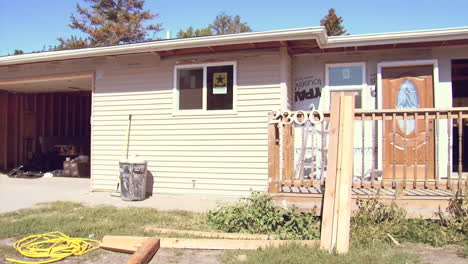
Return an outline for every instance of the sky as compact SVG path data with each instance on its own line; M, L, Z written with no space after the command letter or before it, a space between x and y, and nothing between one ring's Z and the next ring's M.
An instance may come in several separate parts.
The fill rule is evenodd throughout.
M192 26L196 28L202 28L213 22L216 15L222 12L232 15L238 14L254 31L258 31L315 26L319 26L321 18L327 14L329 8L335 8L338 15L343 17L345 29L352 35L362 34L468 26L468 0L345 0L341 1L327 0L291 0L287 1L241 0L226 1L212 0L146 0L145 7L155 13L159 13L159 17L153 22L162 23L164 30L151 37L158 38L165 38L167 29L172 32L173 38L179 30ZM58 44L57 37L68 37L72 35L83 36L80 32L69 28L70 15L76 12L76 3L84 4L84 0L0 0L0 56L11 54L17 49L29 52Z

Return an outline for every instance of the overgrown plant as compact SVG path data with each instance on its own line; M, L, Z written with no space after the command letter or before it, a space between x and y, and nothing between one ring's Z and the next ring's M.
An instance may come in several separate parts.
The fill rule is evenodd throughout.
M214 210L208 212L207 217L208 224L215 229L227 232L256 233L277 235L283 239L315 239L319 238L319 227L318 220L313 213L300 213L294 207L290 208L282 208L275 206L271 198L266 194L258 192L253 192L251 197L243 199L234 204L221 206Z
M437 215L441 220L442 225L452 229L456 230L461 233L468 237L468 200L464 194L460 191L457 191L454 196L449 202L449 205L447 209L448 215L443 212L439 209Z
M393 238L399 241L418 242L428 244L435 246L442 246L447 244L466 240L466 227L464 231L462 226L466 226L466 221L454 215L448 216L444 219L440 220L414 219L407 219L405 211L394 204L385 204L375 199L363 200L358 201L358 210L356 214L352 219L352 239L357 242L364 243L385 240L390 240ZM460 210L454 209L458 212Z

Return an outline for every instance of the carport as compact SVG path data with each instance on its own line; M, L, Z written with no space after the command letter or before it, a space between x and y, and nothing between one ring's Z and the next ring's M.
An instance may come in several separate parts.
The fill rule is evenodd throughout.
M20 165L32 158L35 154L58 150L62 152L64 161L67 156L75 157L81 155L90 156L91 108L91 95L94 83L94 73L90 72L76 73L30 77L22 77L0 80L0 129L0 169L7 171Z

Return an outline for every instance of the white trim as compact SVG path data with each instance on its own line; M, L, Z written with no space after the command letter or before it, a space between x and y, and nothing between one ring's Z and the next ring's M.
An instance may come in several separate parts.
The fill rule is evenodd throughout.
M173 96L173 116L201 115L237 115L237 88L238 90L237 81L237 61L226 61L224 62L202 63L174 65ZM208 93L207 89L207 68L216 66L233 66L233 96L232 109L220 110L207 110L207 97ZM179 69L203 69L203 82L202 109L195 109L179 110L179 99L178 78L177 73Z
M383 97L382 72L383 68L415 66L429 65L433 67L433 90L434 108L443 107L442 102L440 102L439 93L444 92L439 90L439 64L437 59L432 59L430 60L416 60L394 61L385 61L377 64L377 109L383 109ZM439 175L439 179L447 177L446 167L447 158L445 154L452 155L443 150L448 148L447 121L445 120L440 120L436 125L438 128L438 135L435 135L434 141L435 149L435 159L434 163L437 170L436 175ZM382 123L378 123L378 128L378 162L377 166L379 170L383 170L383 148L382 137L383 139ZM439 140L435 140L437 136Z
M250 32L235 34L219 35L191 38L163 40L113 46L77 49L24 54L11 56L6 56L0 57L0 66L27 63L91 57L117 55L137 53L165 51L168 50L227 45L262 42L279 41L298 40L315 39L319 45L326 42L325 27L319 26L317 27L310 27L289 29L254 32Z
M244 33L191 38L154 41L140 43L101 47L34 53L0 57L0 66L38 62L84 58L148 52L155 52L200 47L240 44L262 42L277 41L300 40L316 40L320 48L332 48L407 43L468 39L468 27L410 31L400 32L356 35L338 36L328 37L324 27L319 26L317 27L312 27Z
M94 177L93 165L94 161L93 156L94 156L93 151L93 146L94 138L93 140L94 130L94 124L93 126L94 120L94 102L95 96L96 78L96 74L97 73L93 72L92 77L92 89L91 94L90 125L90 154L89 158L90 166L90 192L93 192L94 184Z
M442 41L461 39L467 39L468 31L468 27L458 27L456 28L435 29L427 30L421 30L397 32L384 33L355 35L337 36L332 36L327 39L327 43L323 43L322 47L325 48L348 47L391 44L406 43L419 42Z

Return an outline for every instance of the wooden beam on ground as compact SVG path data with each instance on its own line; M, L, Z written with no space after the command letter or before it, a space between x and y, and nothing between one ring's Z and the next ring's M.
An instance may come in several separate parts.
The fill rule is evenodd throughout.
M321 248L331 253L346 254L349 250L350 225L351 207L351 181L353 170L353 147L354 95L350 93L341 92L332 94L330 130L330 142L328 156L329 165L328 170L325 191L322 218L321 243Z
M143 229L147 232L154 232L160 234L171 234L186 235L190 235L199 237L212 238L238 239L255 240L268 240L277 239L277 237L275 236L259 234L251 234L233 233L211 232L196 231L188 230L184 230L170 229L160 228L148 226Z
M176 238L160 238L160 248L198 249L225 250L254 250L262 248L275 247L291 244L299 244L297 245L312 247L317 245L318 241L312 240L241 240L219 239L198 239ZM104 249L120 252L131 253L135 252L145 241L149 239L148 237L116 236L104 236L100 247Z
M145 264L149 263L160 247L160 240L155 238L150 238L143 242L142 246L136 251L135 251L133 255L128 259L127 264Z

